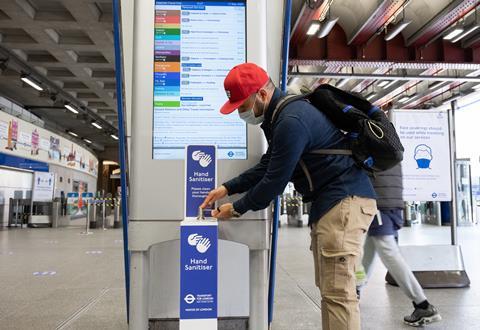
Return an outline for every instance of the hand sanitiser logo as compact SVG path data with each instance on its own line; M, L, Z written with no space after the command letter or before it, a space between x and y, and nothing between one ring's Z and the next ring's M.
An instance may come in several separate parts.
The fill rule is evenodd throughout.
M203 254L204 253L210 248L211 244L209 238L204 237L196 233L195 233L188 236L188 242L190 246L195 246L198 252Z
M198 151L194 151L192 154L192 159L195 161L199 162L200 166L204 167L204 168L208 167L208 166L212 161L213 160L211 155L205 153L199 150Z

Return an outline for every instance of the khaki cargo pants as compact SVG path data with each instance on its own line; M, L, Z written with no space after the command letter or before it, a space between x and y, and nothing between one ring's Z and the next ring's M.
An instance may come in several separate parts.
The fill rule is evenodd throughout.
M356 293L355 267L357 258L361 257L364 236L370 225L377 210L375 200L353 196L345 198L326 213L311 229L311 248L314 258L316 284L320 289L322 300L321 306L322 316L322 330L357 330L361 328L358 298Z

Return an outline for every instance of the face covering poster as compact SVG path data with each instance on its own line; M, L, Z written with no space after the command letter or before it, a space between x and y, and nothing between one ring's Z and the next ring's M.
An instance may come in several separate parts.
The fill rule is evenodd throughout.
M451 201L451 193L450 154L448 113L444 111L422 110L396 110L394 115L395 121L395 126L405 150L402 164L403 178L403 196L405 201Z

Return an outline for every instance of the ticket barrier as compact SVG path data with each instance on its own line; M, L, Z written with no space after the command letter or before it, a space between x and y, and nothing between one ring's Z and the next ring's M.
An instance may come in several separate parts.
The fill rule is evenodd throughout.
M16 227L20 226L21 228L28 223L28 218L30 213L31 203L31 199L26 199L10 198L9 203L9 208L8 227Z
M119 228L120 226L120 200L115 198L97 198L95 199L86 201L87 205L87 222L89 222L88 228L101 228L105 231L108 227ZM108 223L108 215L113 207L113 223Z

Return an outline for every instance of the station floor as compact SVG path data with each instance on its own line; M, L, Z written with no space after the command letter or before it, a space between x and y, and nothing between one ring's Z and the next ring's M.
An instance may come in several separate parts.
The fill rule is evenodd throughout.
M103 329L126 329L121 230L94 230L94 235L82 236L80 226L56 229L26 229L0 230L0 329ZM312 257L309 251L309 232L307 227L297 228L284 226L280 229L276 299L273 330L298 330L321 329L320 314L320 296L313 279ZM427 290L428 299L437 306L444 320L427 327L431 329L480 329L480 227L459 227L458 235L463 251L467 271L472 283L469 289L443 289ZM411 304L398 288L387 285L384 280L385 269L377 259L375 271L367 287L361 295L362 329L411 329L402 323L402 317L412 311ZM401 230L400 245L448 244L450 239L449 228L418 225Z

